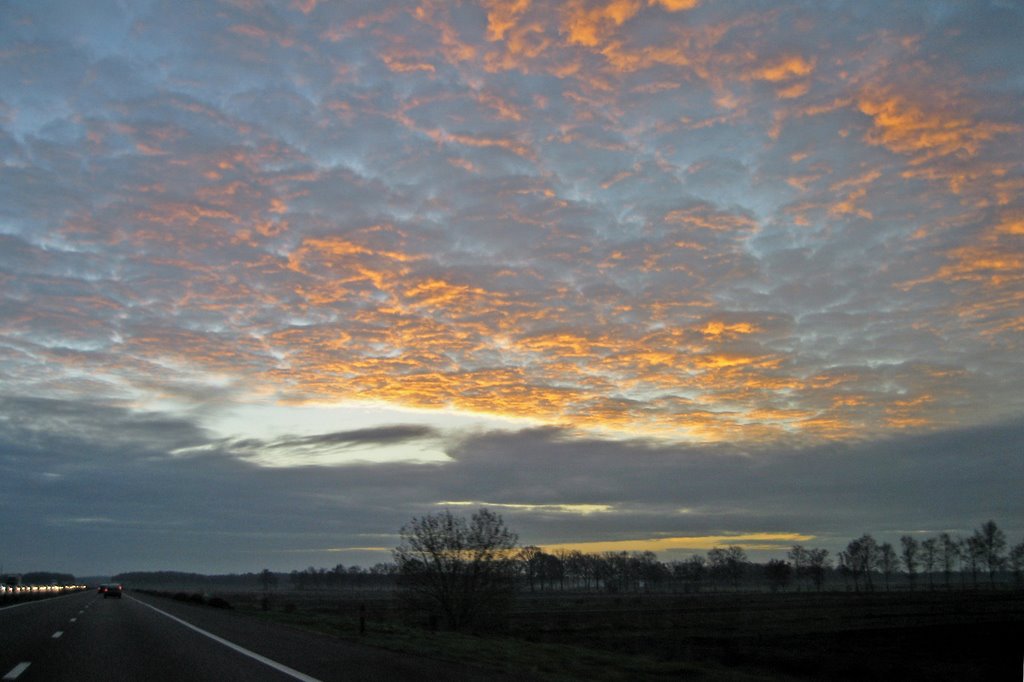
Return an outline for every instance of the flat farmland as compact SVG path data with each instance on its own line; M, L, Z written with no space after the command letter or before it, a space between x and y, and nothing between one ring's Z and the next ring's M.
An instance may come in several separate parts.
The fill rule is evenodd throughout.
M225 594L232 607L260 618L269 618L386 648L487 665L504 672L524 672L541 679L637 680L642 679L802 680L931 679L983 680L1017 679L1024 659L1024 593L996 591L834 593L594 594L555 592L523 594L512 612L469 634L429 630L426 615L406 611L392 592L297 591L273 593L266 611L255 593Z

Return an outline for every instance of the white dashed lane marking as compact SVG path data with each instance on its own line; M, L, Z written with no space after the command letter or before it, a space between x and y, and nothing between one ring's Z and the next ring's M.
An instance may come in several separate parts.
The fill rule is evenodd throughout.
M16 680L30 666L31 662L21 662L13 668L6 674L3 676L2 680Z
M59 631L54 632L52 636L53 639L57 639L61 637L64 634L63 631L57 630Z

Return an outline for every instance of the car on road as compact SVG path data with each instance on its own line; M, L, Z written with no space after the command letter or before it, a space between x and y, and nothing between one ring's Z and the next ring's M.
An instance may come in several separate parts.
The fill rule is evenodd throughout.
M104 599L109 598L107 597L121 598L123 590L122 585L115 583L101 584L98 591L103 595Z

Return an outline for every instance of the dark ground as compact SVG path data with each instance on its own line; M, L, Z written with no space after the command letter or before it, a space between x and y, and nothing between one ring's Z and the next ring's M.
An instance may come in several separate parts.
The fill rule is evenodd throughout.
M280 592L272 595L270 612L262 611L257 594L226 595L237 609L385 647L497 667L505 672L524 671L549 680L665 680L669 679L740 680L1020 680L1024 666L1024 593L1006 589L991 591L843 592L679 594L586 594L557 592L522 594L513 613L493 628L463 636L425 630L426 616L406 612L390 592ZM366 635L358 634L360 606L365 607Z
M653 596L585 599L530 613L529 606L544 606L544 600L526 600L510 626L514 634L536 641L570 643L667 660L708 661L732 668L766 672L796 679L865 680L897 679L1020 680L1024 659L1024 594L1008 592L892 593L717 594L668 598Z

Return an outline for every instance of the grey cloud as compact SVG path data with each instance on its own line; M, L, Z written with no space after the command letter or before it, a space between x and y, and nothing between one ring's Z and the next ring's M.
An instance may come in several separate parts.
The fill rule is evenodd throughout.
M128 566L155 568L188 565L206 570L247 570L246 566L274 565L283 569L315 561L319 566L336 560L328 552L292 555L291 550L369 544L362 535L394 533L404 520L420 468L407 466L385 467L381 470L356 466L344 469L304 468L292 470L262 469L231 456L194 422L152 414L137 416L126 410L85 406L79 403L6 398L0 421L0 467L3 471L2 499L6 528L18 528L7 547L12 557L27 564L44 563L66 566L68 556L74 556L80 572L118 571ZM353 433L350 437L375 440L428 434L429 428L405 427ZM75 520L97 516L116 520L100 528ZM169 454L184 448L200 453L185 457ZM64 558L48 553L51 547L63 547ZM40 534L53 542L38 544ZM319 440L337 440L336 433Z
M135 413L125 409L111 406L53 399L5 396L0 399L6 462L16 461L24 464L56 466L82 464L95 465L99 459L105 465L140 457L162 456L173 449L205 443L209 437L200 427L188 420L157 413Z
M396 425L319 434L314 436L283 438L268 443L269 448L287 448L299 446L334 446L381 445L408 442L429 438L436 438L440 435L436 429L425 425L407 424L409 425Z
M279 88L259 88L236 94L230 99L230 108L241 120L272 130L290 144L303 149L313 148L315 141L308 138L318 130L317 110L314 103L293 89Z
M580 540L612 540L731 532L796 532L817 535L816 543L833 549L865 531L884 537L914 530L966 532L989 517L997 520L1013 538L1024 533L1013 507L1024 478L1020 422L892 440L803 449L745 452L729 446L672 446L644 441L604 441L554 429L466 434L449 442L450 463L442 465L391 464L261 469L232 455L233 444L216 440L190 420L70 402L5 398L0 423L0 460L5 518L18 530L8 547L24 561L54 559L33 542L33 534L44 533L63 542L84 571L174 567L201 570L255 570L264 565L281 568L386 559L387 555L294 553L333 546L393 545L393 535L410 516L434 511L443 500L515 505L608 504L614 511L585 516L497 507L525 542L541 544ZM409 424L293 439L318 446L342 442L380 443L437 436L430 427ZM101 528L75 519L114 518ZM247 447L272 449L277 443L253 441ZM188 447L197 455L171 456L170 451Z
M717 157L713 156L697 160L688 167L686 182L698 195L708 191L717 193L723 190L728 190L734 193L730 198L723 202L727 205L741 203L741 198L743 194L749 191L749 177L750 171L745 164L735 158Z
M730 448L674 447L638 442L630 443L567 439L552 431L483 436L465 443L450 454L463 466L475 473L460 492L472 499L529 503L615 504L627 508L659 510L662 516L655 525L663 533L720 532L730 527L762 531L806 532L836 539L868 530L891 534L897 530L963 528L991 516L1016 525L1013 509L1014 491L1024 477L1019 441L1021 425L1017 423L997 427L981 428L862 444L746 453ZM610 520L603 515L582 521L594 530ZM667 512L681 507L694 510L682 516ZM1011 533L1024 532L1014 525ZM480 481L491 482L481 490ZM728 510L727 521L719 514Z
M933 13L941 18L931 26L929 43L936 54L941 54L954 58L971 73L981 77L972 80L969 86L999 97L1010 97L1016 100L1011 88L1006 88L1007 79L1016 71L1019 78L1019 64L1024 57L1024 53L1017 38L1024 29L1024 14L1019 6L1012 2L1004 3L996 2L969 6L951 5Z

